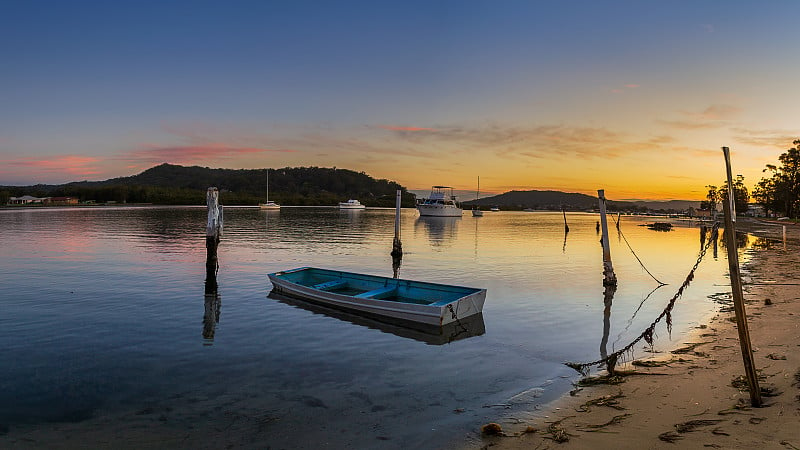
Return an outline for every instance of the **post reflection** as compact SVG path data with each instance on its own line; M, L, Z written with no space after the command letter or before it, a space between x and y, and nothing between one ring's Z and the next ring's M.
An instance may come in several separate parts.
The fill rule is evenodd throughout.
M213 345L213 341L215 333L216 326L219 322L221 305L221 299L218 291L217 276L217 266L207 265L207 270L205 284L204 307L203 327L202 334L204 340L203 345L208 346Z
M614 295L617 289L616 285L606 285L604 288L604 301L603 324L603 334L600 345L600 350L601 358L604 359L608 357L607 347L610 331L610 323L611 309ZM607 361L607 369L610 375L612 374L614 369L615 361Z
M398 255L394 254L392 256L392 264L393 278L397 279L399 276L399 270L401 266L402 262L402 255Z

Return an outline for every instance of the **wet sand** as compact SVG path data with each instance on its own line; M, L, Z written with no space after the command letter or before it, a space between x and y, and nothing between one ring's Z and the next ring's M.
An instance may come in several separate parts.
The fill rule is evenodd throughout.
M782 225L787 224L787 242L773 242L766 248L755 248L753 257L744 268L744 295L755 364L759 375L764 407L752 408L747 383L737 379L745 374L733 309L726 307L683 342L674 342L676 349L663 349L650 360L667 364L650 367L628 364L618 365L617 370L636 371L618 384L604 384L580 388L574 394L542 407L533 420L523 422L498 418L502 436L481 434L468 444L467 448L519 449L583 449L587 448L606 449L726 448L747 449L755 448L800 449L800 225L742 219L737 225L737 230L749 232L755 236L782 239ZM682 354L673 352L684 347Z

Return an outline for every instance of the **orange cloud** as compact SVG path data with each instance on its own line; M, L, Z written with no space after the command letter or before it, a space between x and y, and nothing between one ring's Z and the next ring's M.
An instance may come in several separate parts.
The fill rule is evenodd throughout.
M639 88L641 86L637 84L626 84L625 87L631 89Z

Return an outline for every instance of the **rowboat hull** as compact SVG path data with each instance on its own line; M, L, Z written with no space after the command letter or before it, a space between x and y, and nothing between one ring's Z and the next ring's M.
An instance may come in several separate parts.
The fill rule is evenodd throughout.
M441 345L468 338L483 335L485 331L485 326L481 312L461 320L442 326L437 326L393 320L387 320L382 317L373 317L368 314L352 312L316 302L307 301L296 297L278 293L273 290L269 293L268 297L282 303L317 314L335 318L356 325L378 330L382 332L423 342L429 345Z
M473 288L415 281L323 269L305 267L291 270L273 273L268 275L275 291L286 295L375 318L404 323L414 323L429 326L443 326L480 313L485 302L486 290Z

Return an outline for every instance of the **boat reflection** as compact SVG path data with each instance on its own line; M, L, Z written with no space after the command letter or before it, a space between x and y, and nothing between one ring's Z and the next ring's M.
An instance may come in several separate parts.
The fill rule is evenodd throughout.
M267 297L283 303L318 314L324 315L355 324L398 336L416 340L431 345L441 345L475 336L479 336L485 334L485 326L482 314L477 314L441 327L429 326L422 324L391 323L309 302L271 291Z
M458 225L461 221L461 217L447 217L425 216L419 216L415 223L415 231L421 228L425 230L432 246L436 247L444 245L451 245L455 240L458 233Z

